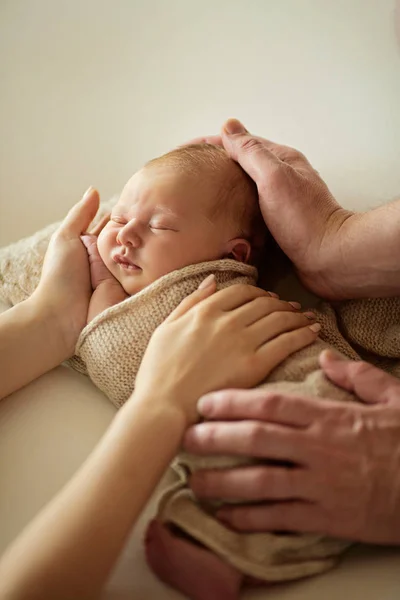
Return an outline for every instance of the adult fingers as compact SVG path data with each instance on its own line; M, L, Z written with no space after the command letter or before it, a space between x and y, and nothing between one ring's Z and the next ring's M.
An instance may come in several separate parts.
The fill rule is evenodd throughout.
M320 413L320 400L310 399L302 396L290 395L266 389L236 390L224 390L208 394L200 398L197 407L200 414L207 419L220 420L235 420L248 419L264 421L297 427L307 427L313 423ZM192 441L196 444L196 436ZM191 437L189 429L187 436ZM194 445L194 452L198 449Z
M92 228L88 233L89 235L93 235L98 236L105 226L110 220L111 213L106 213L108 214L104 215L97 225Z
M300 304L296 303L291 303L283 301L273 296L269 293L258 296L251 301L245 304L236 310L236 316L237 322L245 326L249 326L259 321L262 317L278 311L282 311L295 312L300 308Z
M307 446L305 442L303 430L290 428L278 424L247 420L246 421L214 422L207 422L201 423L191 429L185 436L184 446L187 451L202 455L222 455L249 456L260 458L282 460L305 464L308 458Z
M208 298L216 289L215 275L211 275L202 282L197 290L182 301L166 320L166 322L174 320L188 311L202 300L207 298L203 305L205 310L216 309L223 311L230 311L237 308L259 296L269 296L269 293L262 289L251 285L241 284L236 284L218 291L212 298Z
M209 305L223 311L231 311L239 309L244 305L252 301L257 298L262 297L266 298L270 302L277 302L276 298L271 298L269 292L255 286L247 284L236 284L221 290L212 298L208 301ZM240 314L240 310L238 310L236 315Z
M251 135L239 121L235 119L229 119L224 125L222 129L222 140L224 147L230 156L240 163L241 165L257 183L263 171L270 172L285 163L295 168L306 168L308 172L312 168L309 162L302 153L294 148L278 144L266 139Z
M400 383L398 379L390 375L368 363L363 361L358 361L346 360L340 355L330 350L325 350L320 357L320 364L327 377L336 384L353 393L362 401L373 404L383 402L387 402L393 399L394 392L400 401Z
M212 274L206 278L202 281L197 290L188 296L178 305L174 311L173 310L164 322L170 322L178 318L186 313L193 307L200 302L212 294L216 291L216 283L215 276Z
M297 330L305 327L315 321L310 321L310 318L301 313L285 311L277 311L271 314L268 314L251 325L248 329L248 331L260 345L281 335L286 332Z
M260 360L260 364L264 366L266 373L268 373L292 354L297 351L311 344L317 339L320 328L319 324L315 323L314 324L281 334L272 340L265 336L265 341L257 351L257 355Z
M333 527L317 504L300 500L293 500L285 502L279 502L267 505L235 507L224 507L217 512L217 518L232 528L241 531L253 532L274 531L284 531L318 533L327 533Z
M250 466L224 470L218 469L211 471L198 471L190 477L190 486L197 497L207 499L223 498L228 501L250 501L310 498L312 491L307 471L302 468L287 468L275 466L268 467L262 466Z
M224 126L222 130L222 141L225 149L231 157L239 163L242 167L258 185L262 181L283 164L281 160L268 148L264 140L251 135L240 122L230 118Z
M90 187L83 196L82 200L72 207L63 221L58 231L60 233L69 238L74 238L79 236L86 231L97 212L99 205L99 193L92 187Z
M244 305L259 297L263 297L268 298L271 302L276 300L270 297L269 292L255 286L247 284L236 284L218 291L213 297L207 299L203 304L204 311L222 311L224 312L235 311ZM235 312L235 317L237 316Z

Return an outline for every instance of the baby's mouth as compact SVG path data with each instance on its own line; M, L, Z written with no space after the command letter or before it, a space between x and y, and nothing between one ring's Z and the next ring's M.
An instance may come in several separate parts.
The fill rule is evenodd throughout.
M128 259L124 256L120 255L117 255L113 257L114 262L117 264L122 268L126 270L134 271L141 270L139 266Z

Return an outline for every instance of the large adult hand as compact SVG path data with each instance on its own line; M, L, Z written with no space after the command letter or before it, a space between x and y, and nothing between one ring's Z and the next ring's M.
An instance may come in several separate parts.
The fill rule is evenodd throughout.
M337 203L324 182L302 153L293 148L278 144L249 133L239 121L230 118L223 126L221 136L211 136L194 140L223 145L228 154L241 165L257 184L261 210L267 226L280 246L294 264L303 283L315 293L325 298L336 299L348 297L346 286L347 261L346 246L348 238L346 233L350 223L354 224L360 216L344 209Z
M188 296L155 331L146 350L136 378L134 398L150 398L153 405L159 397L163 403L168 400L183 413L187 423L194 423L198 417L196 404L199 397L208 392L231 386L247 388L257 384L278 364L293 352L315 341L319 326L288 303L272 297L265 291L250 285L233 285L214 294L216 287L215 280L210 279L209 285Z
M400 381L367 363L343 360L329 350L321 354L321 365L329 379L355 394L365 404L347 403L277 394L260 390L243 391L229 390L206 396L200 400L199 411L203 416L217 422L205 422L190 429L185 437L185 450L201 454L232 454L293 462L296 467L274 466L251 466L222 471L199 471L192 476L191 487L199 497L269 503L255 506L224 507L218 515L230 526L240 531L282 531L317 532L348 539L373 543L400 544Z
M46 314L50 314L60 327L61 340L65 347L65 359L72 355L79 335L86 322L90 297L92 292L88 257L86 249L80 238L86 231L97 212L99 205L99 195L95 189L89 188L82 200L73 206L60 226L52 236L45 256L40 283L32 296L46 309ZM95 230L96 235L104 224L105 220Z

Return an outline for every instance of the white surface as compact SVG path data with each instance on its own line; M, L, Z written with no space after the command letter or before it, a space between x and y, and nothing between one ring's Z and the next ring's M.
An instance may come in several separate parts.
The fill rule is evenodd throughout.
M97 186L105 199L121 188L128 176L146 160L191 137L216 131L228 116L238 116L253 131L304 150L344 205L365 208L398 195L400 190L400 54L394 27L394 0L204 0L142 0L3 0L0 4L0 245L17 239L62 216L91 183ZM0 549L4 548L38 510L62 486L94 446L114 414L112 405L84 378L61 367L0 403ZM400 551L376 548L351 551L339 568L319 578L249 594L247 598L268 598L272 600L334 600L344 598L391 600L400 597ZM105 597L116 599L179 598L178 594L166 589L147 571L141 548L141 535L147 514L125 550Z

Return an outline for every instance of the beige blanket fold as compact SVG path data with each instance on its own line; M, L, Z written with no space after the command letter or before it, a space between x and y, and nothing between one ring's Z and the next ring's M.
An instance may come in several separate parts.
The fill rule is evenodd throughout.
M89 375L117 406L121 406L132 392L137 371L149 340L156 327L165 319L184 297L191 293L208 274L215 273L219 289L237 283L255 283L257 275L255 268L229 260L222 260L189 266L164 276L136 295L98 315L82 332L76 347L76 355L70 362L71 366ZM158 517L165 522L172 523L245 574L269 581L281 581L299 578L322 572L332 567L350 542L319 535L307 535L260 533L247 534L231 531L214 517L216 503L200 503L187 487L188 475L197 469L205 467L219 468L263 462L235 457L198 457L182 453L174 463L181 480L165 493L160 501ZM344 401L356 401L352 395L330 383L319 368L318 357L323 348L334 347L347 357L355 359L364 358L396 376L400 375L400 298L342 302L334 306L322 304L318 312L318 318L322 326L321 338L310 346L293 354L270 374L259 387L312 395ZM53 227L41 233L38 240L25 240L0 251L0 296L12 305L31 295L39 280L42 260Z

